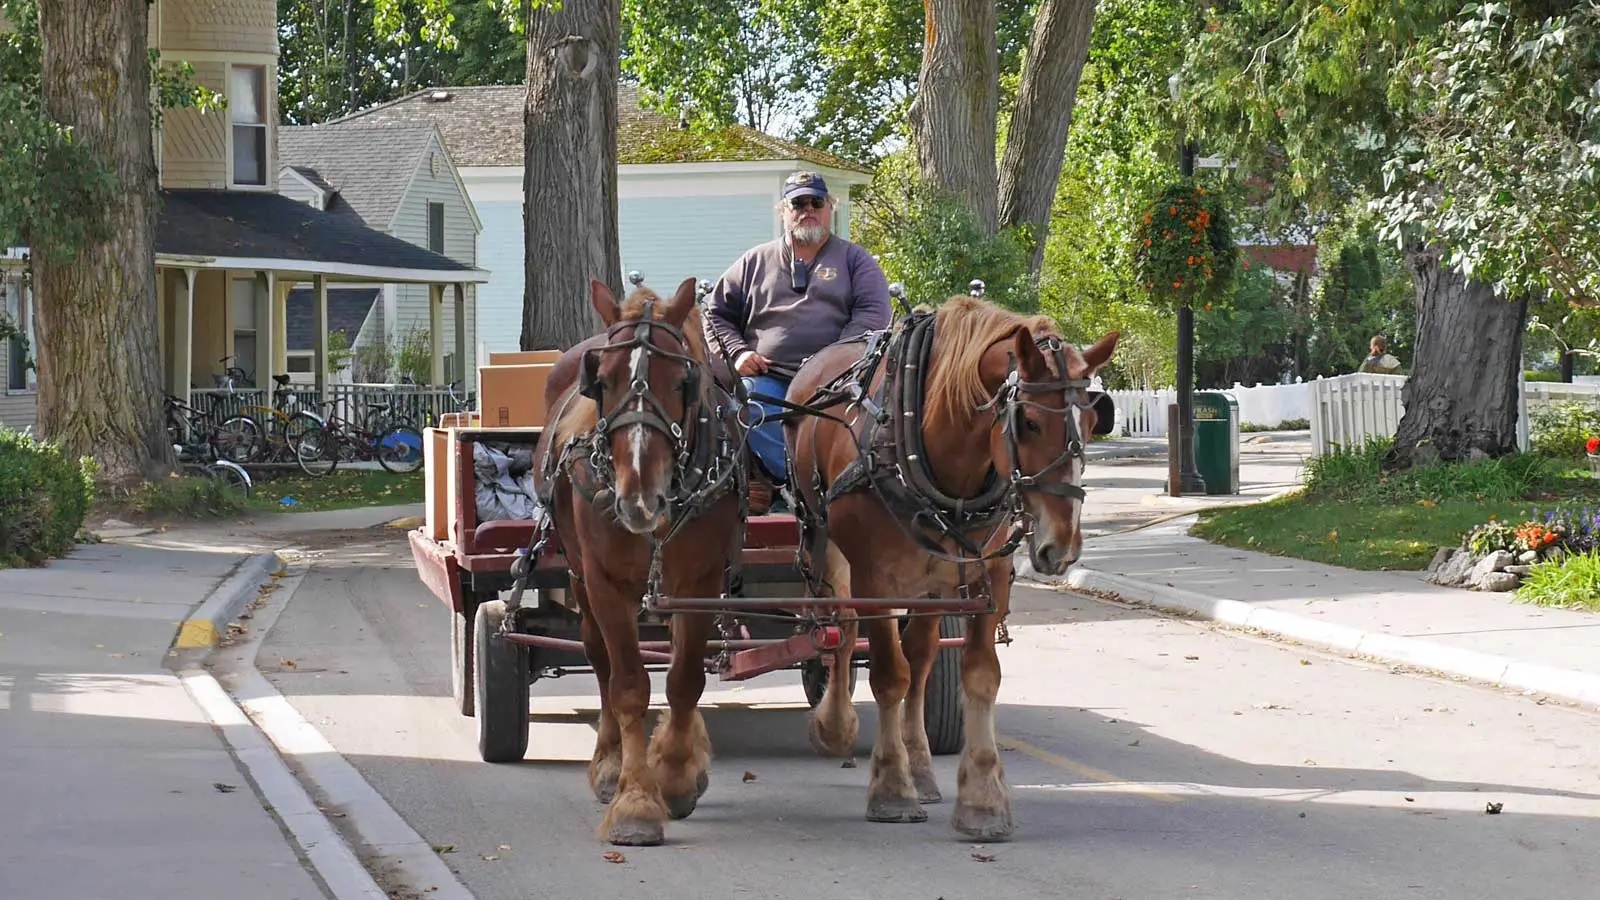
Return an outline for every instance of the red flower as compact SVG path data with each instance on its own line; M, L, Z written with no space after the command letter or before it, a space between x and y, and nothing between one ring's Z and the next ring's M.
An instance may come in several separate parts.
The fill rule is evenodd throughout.
M1586 452L1592 456L1600 452L1600 437L1590 437L1586 443Z

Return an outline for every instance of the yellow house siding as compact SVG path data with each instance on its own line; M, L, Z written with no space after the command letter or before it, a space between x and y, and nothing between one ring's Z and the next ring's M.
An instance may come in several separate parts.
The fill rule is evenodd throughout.
M192 50L277 54L276 0L160 0L157 16L160 28L158 45L165 55L177 55L171 51Z
M228 144L229 123L225 110L203 113L191 108L164 110L161 131L162 186L167 188L222 189L227 188ZM222 93L227 87L226 64L221 62L192 62L195 82Z

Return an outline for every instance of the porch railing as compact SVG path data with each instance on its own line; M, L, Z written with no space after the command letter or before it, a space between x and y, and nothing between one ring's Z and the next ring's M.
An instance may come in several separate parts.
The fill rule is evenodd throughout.
M356 383L328 385L328 405L320 404L317 390L303 387L292 387L295 403L289 412L299 409L312 410L326 417L330 412L352 423L365 424L371 416L374 425L397 421L406 422L420 429L436 423L442 413L457 411L459 399L462 409L472 408L476 401L475 395L458 393L456 399L452 399L449 388L406 384ZM264 416L261 410L248 407L271 407L271 391L263 389L235 388L191 389L191 405L200 412L211 412L219 419L237 415L250 415L258 420Z

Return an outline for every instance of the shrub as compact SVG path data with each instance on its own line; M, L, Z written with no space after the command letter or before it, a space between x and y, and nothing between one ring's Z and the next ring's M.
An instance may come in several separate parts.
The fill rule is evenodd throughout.
M1516 600L1541 606L1600 610L1600 556L1592 551L1539 562L1532 566L1515 593Z
M1600 410L1590 404L1567 402L1554 404L1538 410L1530 416L1530 445L1535 452L1555 458L1580 458L1584 456L1586 443L1590 437L1600 435Z
M77 461L70 460L54 445L8 429L0 428L0 565L38 564L51 557L60 556L70 549L84 520L93 495L92 483L93 463L87 457Z
M1384 472L1383 462L1393 443L1392 438L1371 438L1360 446L1343 448L1308 461L1306 471L1306 492L1309 497L1331 500L1363 500L1385 502L1437 501L1467 499L1488 502L1505 502L1526 498L1529 494L1558 480L1564 474L1562 465L1538 454L1519 454L1467 463L1443 462L1400 472Z

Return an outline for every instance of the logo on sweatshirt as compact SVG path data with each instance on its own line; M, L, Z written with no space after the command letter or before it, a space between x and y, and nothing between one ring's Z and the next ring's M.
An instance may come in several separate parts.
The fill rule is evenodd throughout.
M814 277L823 281L831 281L837 278L839 273L837 267L823 266L813 270Z

